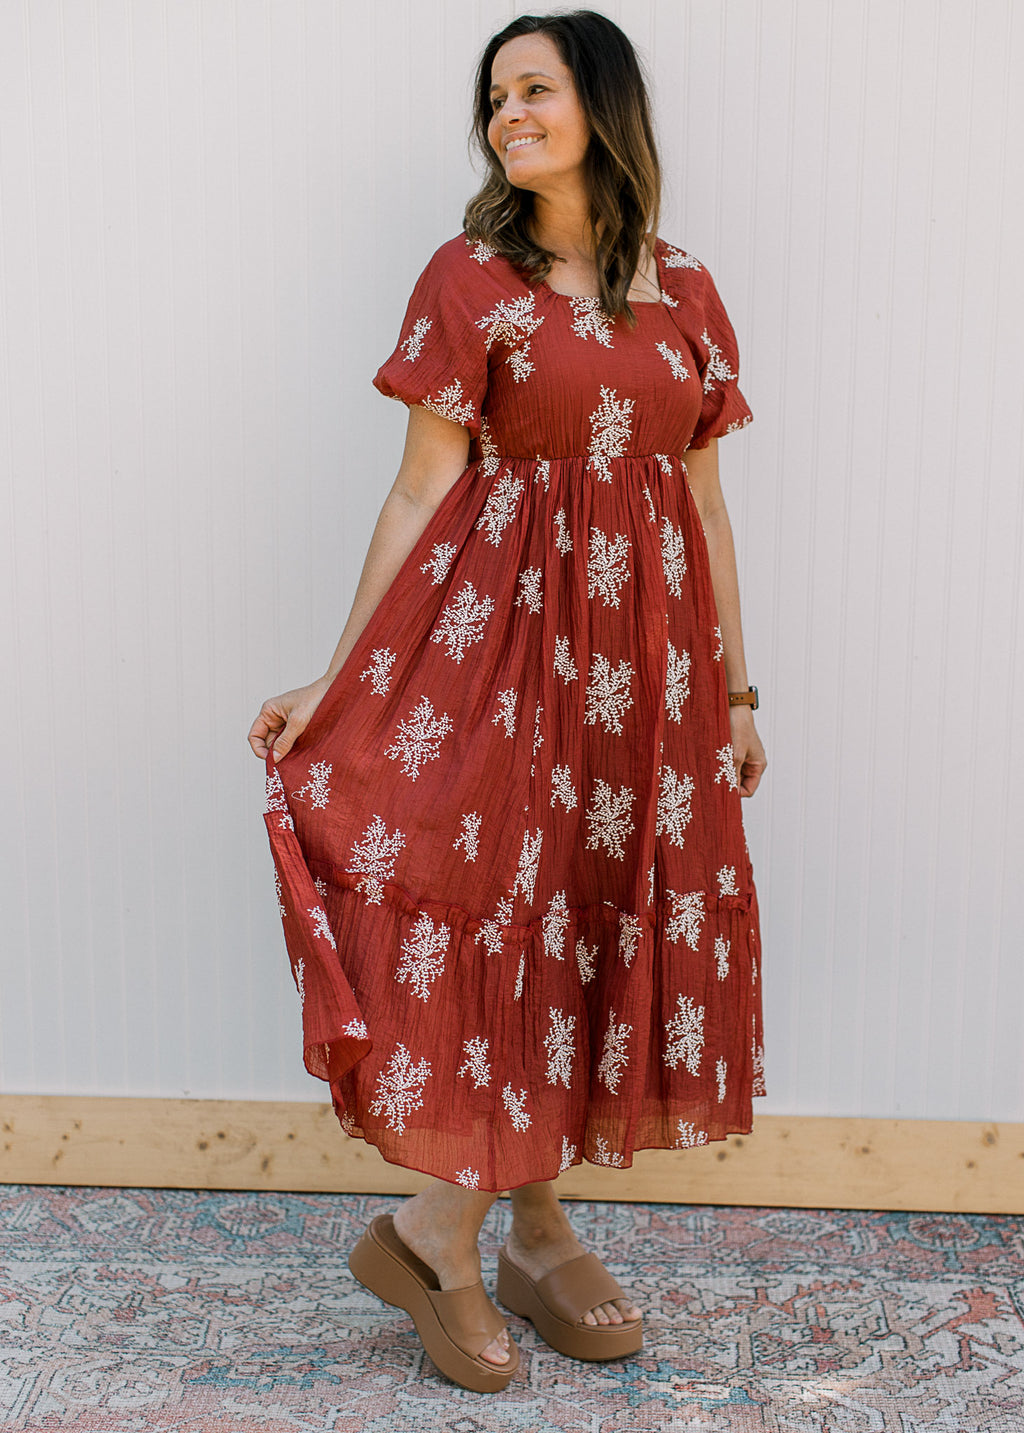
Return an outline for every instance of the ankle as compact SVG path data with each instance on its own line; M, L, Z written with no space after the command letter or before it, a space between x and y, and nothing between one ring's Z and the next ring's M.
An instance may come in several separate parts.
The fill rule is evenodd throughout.
M514 1213L509 1236L511 1242L528 1251L556 1241L561 1242L575 1238L564 1212L557 1207L547 1211L531 1211L527 1213Z
M395 1212L395 1225L401 1235L403 1231L411 1238L430 1246L432 1250L447 1251L460 1260L477 1250L480 1231L491 1202L487 1197L460 1198L447 1192L448 1187L439 1181L436 1186L429 1186L403 1202Z

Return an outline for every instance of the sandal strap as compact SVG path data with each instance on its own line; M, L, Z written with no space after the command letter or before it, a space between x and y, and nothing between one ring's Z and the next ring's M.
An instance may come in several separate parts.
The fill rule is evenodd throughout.
M427 1295L450 1339L471 1358L477 1357L487 1345L492 1342L506 1325L504 1318L485 1292L482 1281L472 1285L452 1290L427 1290ZM501 1371L501 1365L494 1365L497 1371Z
M575 1325L587 1311L601 1303L627 1298L625 1292L595 1254L588 1252L559 1266L537 1281L535 1287L538 1296L550 1311L565 1322Z

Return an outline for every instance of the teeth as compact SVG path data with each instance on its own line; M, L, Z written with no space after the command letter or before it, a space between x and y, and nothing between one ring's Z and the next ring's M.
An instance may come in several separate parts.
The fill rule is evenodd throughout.
M506 152L536 142L541 137L537 136L525 137L511 141L506 146Z

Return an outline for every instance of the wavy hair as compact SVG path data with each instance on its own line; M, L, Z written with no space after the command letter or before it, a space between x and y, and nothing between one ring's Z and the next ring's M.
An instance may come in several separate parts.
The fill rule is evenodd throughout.
M471 239L484 241L536 281L547 279L558 256L538 245L530 231L534 194L511 186L501 162L489 142L487 133L492 114L490 91L493 60L505 42L530 33L550 36L572 77L591 137L585 159L601 304L610 317L623 314L631 327L636 319L627 297L644 248L656 232L660 210L661 176L646 85L635 50L621 28L594 11L581 10L562 14L518 17L489 40L482 54L476 76L472 138L487 167L482 187L466 206L464 228Z

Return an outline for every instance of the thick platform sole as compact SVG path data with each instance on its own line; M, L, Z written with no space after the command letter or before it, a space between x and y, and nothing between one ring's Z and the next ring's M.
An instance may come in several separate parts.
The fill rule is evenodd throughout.
M540 1299L533 1281L500 1252L496 1288L496 1299L508 1310L531 1321L540 1337L551 1347L568 1357L585 1361L600 1361L623 1357L640 1351L643 1344L643 1320L635 1320L623 1325L606 1325L592 1327L570 1324L557 1316Z
M348 1264L350 1271L360 1284L390 1305L404 1310L413 1320L425 1351L442 1374L462 1387L479 1392L499 1392L507 1387L519 1366L518 1350L512 1345L508 1364L500 1367L488 1365L484 1360L473 1357L455 1343L422 1283L377 1235L373 1222L359 1239L349 1255Z

